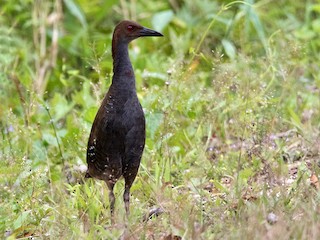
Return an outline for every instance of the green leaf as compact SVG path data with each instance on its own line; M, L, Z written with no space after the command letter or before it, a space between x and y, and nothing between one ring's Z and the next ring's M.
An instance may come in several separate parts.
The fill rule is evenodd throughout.
M312 10L317 12L320 13L320 4L316 4L312 5Z
M239 172L239 176L241 180L243 180L247 181L249 178L250 177L254 174L253 173L252 169L246 168L244 169Z
M150 135L150 138L153 139L155 138L156 131L157 131L161 124L163 120L163 114L161 113L146 113L146 117L147 127L148 128L147 131Z
M309 27L302 27L302 28L294 32L294 35L298 38L304 40L310 40L316 37L316 33L308 28Z
M58 146L57 140L55 136L48 132L44 132L42 136L42 139L49 145L56 147Z
M92 123L94 120L96 114L98 110L97 107L91 107L87 109L85 110L87 111L85 111L83 116L84 120L90 123Z
M222 192L226 192L227 190L219 181L215 180L213 180L213 183L216 188Z
M22 212L14 222L13 225L15 230L16 229L17 229L23 226L23 225L27 225L26 221L29 216L31 212L31 210L26 211Z
M56 121L66 116L67 113L73 108L74 104L74 103L69 104L65 97L58 93L56 93L53 98L50 104L52 107L54 111L53 116L52 116L54 119Z
M72 15L76 17L82 25L84 27L88 26L84 15L82 11L76 3L72 0L64 0L64 2L66 6Z
M301 125L302 127L301 119L299 117L292 108L288 108L288 111L290 115L292 124L298 128L298 129L302 131Z
M230 59L234 60L236 56L236 49L233 43L230 41L226 39L223 39L222 42L222 44L224 48L225 52Z
M174 15L172 10L167 10L158 13L153 16L152 23L153 27L156 31L160 31L161 32L170 22L173 18Z
M317 20L312 21L312 28L315 32L320 33L320 19L315 19Z

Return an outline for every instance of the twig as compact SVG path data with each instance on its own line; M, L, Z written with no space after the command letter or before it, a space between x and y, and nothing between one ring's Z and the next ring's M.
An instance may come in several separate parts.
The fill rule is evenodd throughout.
M59 140L55 126L53 122L53 119L51 115L49 107L45 106L44 106L50 119L50 121L52 128L54 132L58 147L60 155L62 162L63 168L65 167L65 163L62 151Z
M25 125L28 126L28 116L27 111L25 105L26 101L23 93L22 86L21 82L15 74L10 74L9 77L14 84L18 93L22 109L23 113L24 113L24 117Z

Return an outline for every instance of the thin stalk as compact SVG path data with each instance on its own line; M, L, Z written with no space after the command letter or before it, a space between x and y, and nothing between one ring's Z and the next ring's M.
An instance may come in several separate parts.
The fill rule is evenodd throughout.
M54 132L58 147L60 155L62 162L63 167L65 167L64 159L62 151L59 140L57 133L56 128L53 122L53 119L50 112L49 107L45 106L45 108L50 119L50 123L52 128Z

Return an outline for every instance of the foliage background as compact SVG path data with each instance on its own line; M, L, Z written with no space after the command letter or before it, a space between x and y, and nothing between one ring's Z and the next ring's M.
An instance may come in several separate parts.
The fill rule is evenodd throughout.
M258 238L263 239L316 239L320 236L319 204L320 94L320 4L316 1L260 0L231 1L191 0L148 1L144 0L76 0L0 0L0 130L2 140L0 146L0 232L2 237L10 239L33 237L39 239L178 239ZM110 226L107 191L103 182L82 179L88 134L98 107L111 82L112 73L111 42L113 28L121 19L131 19L163 33L166 37L154 39L139 39L130 45L130 55L135 70L138 92L147 120L147 142L139 174L132 189L131 210L128 227L124 227L124 213L122 199L123 183L117 184L117 225ZM164 213L146 222L141 221L155 207Z

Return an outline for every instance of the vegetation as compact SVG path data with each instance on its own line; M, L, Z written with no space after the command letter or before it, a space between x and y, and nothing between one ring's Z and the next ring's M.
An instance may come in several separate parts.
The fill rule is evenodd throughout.
M2 238L13 239L136 239L275 239L316 239L320 237L319 193L320 129L320 4L314 0L299 1L275 0L214 1L210 0L133 1L99 0L22 0L8 1L0 0L0 130L2 140L0 146L0 233ZM138 93L147 118L147 140L140 170L132 189L131 213L126 229L122 196L124 187L122 182L116 186L116 226L110 225L107 187L100 180L83 180L87 140L93 119L112 78L111 40L114 24L123 19L131 19L163 33L165 38L137 40L130 45L130 56L135 69ZM142 221L155 208L164 213L147 221Z

